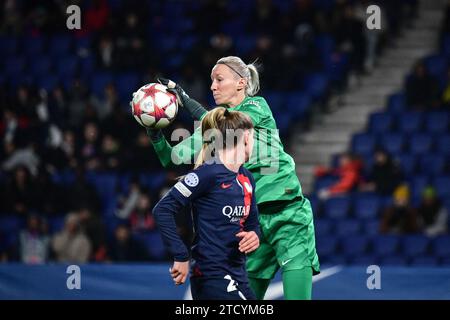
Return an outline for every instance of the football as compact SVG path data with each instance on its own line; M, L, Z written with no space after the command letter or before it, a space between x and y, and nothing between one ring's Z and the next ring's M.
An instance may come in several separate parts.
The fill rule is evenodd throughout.
M166 86L158 83L151 83L143 86L133 93L133 98L131 102L131 110L134 117L139 124L145 127L155 129L161 129L167 127L176 117L178 110L177 99L175 95L167 91Z

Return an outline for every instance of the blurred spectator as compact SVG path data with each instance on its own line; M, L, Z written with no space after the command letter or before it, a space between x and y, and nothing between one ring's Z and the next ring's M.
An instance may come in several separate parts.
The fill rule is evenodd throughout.
M83 135L84 139L81 145L80 150L81 158L83 165L86 170L97 170L100 166L100 135L98 127L96 123L90 122L84 126Z
M430 110L431 108L435 108L439 106L439 99L438 95L439 91L439 86L437 80L433 76L429 75L423 63L419 62L415 67L413 73L408 80L406 84L406 98L408 107L414 110Z
M93 213L91 209L87 207L84 207L79 210L78 215L79 219L80 229L86 236L91 244L91 254L90 259L91 261L100 262L107 260L107 250L106 243L105 230L103 224L101 220L98 216Z
M46 263L48 260L50 248L50 238L47 236L46 227L42 220L38 215L34 214L30 214L27 219L27 228L21 231L19 236L20 248L20 252L21 262L28 264L39 264Z
M68 206L68 210L78 210L84 207L90 208L96 212L100 212L100 200L97 192L95 188L86 180L85 175L85 171L81 168L77 167L75 171L75 180L73 184L69 185L65 191L65 193L67 196Z
M105 170L114 172L119 171L122 167L122 156L121 147L118 141L114 137L109 134L106 134L103 136L101 148L100 159L101 167Z
M337 168L316 167L315 175L319 177L329 175L337 177L338 181L327 188L318 191L318 195L321 200L324 200L332 196L334 196L352 191L355 186L359 183L362 165L360 160L356 158L350 154L346 153L341 155L339 159L339 164Z
M413 233L418 231L417 213L410 203L410 191L408 185L401 185L395 189L393 196L393 204L387 207L384 211L381 218L380 229L380 233L389 233L398 234Z
M146 62L149 58L147 55L147 42L145 38L145 29L136 13L132 12L127 12L123 20L124 24L119 30L116 38L115 45L117 49L117 61L116 66L121 70L141 70L146 66Z
M144 261L149 259L146 249L138 242L131 237L130 229L125 225L119 225L114 232L114 237L110 247L109 257L110 257L112 261L117 262Z
M19 166L24 166L33 176L37 174L38 168L40 161L36 151L37 144L31 140L26 147L17 150L14 144L9 144L9 148L8 153L9 154L8 158L3 161L2 165L2 169L6 171L10 171L14 169Z
M101 36L96 47L97 62L100 67L104 69L111 69L115 66L117 58L116 48L111 36L106 34Z
M53 216L61 214L66 208L65 207L64 195L61 191L59 187L54 184L49 173L45 170L41 169L35 179L34 183L34 187L36 194L36 202L35 209L39 212L48 216Z
M424 189L422 193L422 198L418 208L418 214L424 233L428 236L436 236L447 232L447 227L448 213L446 209L438 198L435 189L430 186Z
M155 168L155 164L159 164L159 161L156 156L152 145L150 140L146 134L145 130L140 130L140 131L134 141L134 142L127 167L135 173L148 172Z
M368 178L368 182L361 185L361 191L374 191L379 194L387 196L392 194L395 188L400 184L401 180L401 174L400 169L387 152L383 150L379 149L375 151L374 158L374 163L371 170L370 174Z
M138 203L141 193L141 187L139 184L138 178L134 177L131 181L129 186L129 190L127 195L119 196L118 201L118 207L115 213L118 218L123 219L128 219L133 211L134 211Z
M147 190L144 189L140 194L135 208L130 215L130 221L131 229L133 233L138 232L145 232L154 230L156 227L154 218L152 212L152 208L153 204Z
M117 92L115 87L113 83L110 83L105 86L104 90L104 94L102 97L92 96L90 101L95 110L97 117L100 121L104 121L112 112L117 105L119 104Z
M77 213L70 213L66 216L64 229L52 237L52 248L55 253L57 262L74 263L84 263L88 262L92 251L92 245L87 237L80 229L80 220Z
M36 197L36 190L33 184L33 182L28 169L23 166L18 166L12 173L11 179L6 188L7 194L5 198L7 202L6 207L7 211L21 216L25 216L31 209L35 208L38 199Z

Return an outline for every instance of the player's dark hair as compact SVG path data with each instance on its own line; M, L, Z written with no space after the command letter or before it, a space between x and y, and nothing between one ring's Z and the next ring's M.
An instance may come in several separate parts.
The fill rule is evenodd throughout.
M245 130L253 129L253 124L251 118L244 113L237 111L231 111L223 107L217 107L210 111L209 111L203 119L201 125L203 140L202 148L198 156L194 167L197 168L213 155L218 148L222 149L235 147L239 141L243 138L242 135ZM227 135L229 135L233 133L233 142L231 146L228 142Z

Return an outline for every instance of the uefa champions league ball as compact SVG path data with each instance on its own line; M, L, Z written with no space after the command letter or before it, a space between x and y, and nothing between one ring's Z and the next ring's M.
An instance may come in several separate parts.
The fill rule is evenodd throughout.
M133 98L131 102L131 110L134 117L139 124L145 127L153 129L161 129L167 127L176 117L178 110L177 97L172 93L168 92L166 86L158 83L151 83L143 86L133 93Z

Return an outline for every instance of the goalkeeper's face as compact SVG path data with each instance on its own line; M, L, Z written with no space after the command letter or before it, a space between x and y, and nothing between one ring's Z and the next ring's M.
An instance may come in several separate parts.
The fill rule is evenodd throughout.
M216 105L227 105L234 106L240 103L245 97L245 90L246 80L238 75L231 69L227 66L223 64L218 64L212 69L211 76L212 83L210 88L213 94Z

